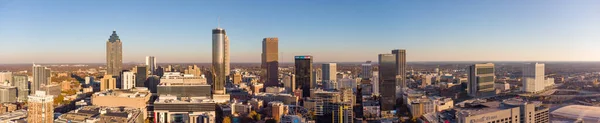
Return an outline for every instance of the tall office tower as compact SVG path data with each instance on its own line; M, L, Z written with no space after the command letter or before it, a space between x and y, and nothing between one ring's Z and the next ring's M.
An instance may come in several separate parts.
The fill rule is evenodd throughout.
M100 84L101 84L100 87L100 91L108 90L112 90L116 89L116 78L113 77L115 76L109 75L105 75L103 79L102 77Z
M524 65L522 74L523 90L525 92L531 93L535 93L544 90L547 85L546 85L544 77L545 77L545 64L541 63L530 63Z
M154 75L156 74L156 58L153 56L146 56L146 65L148 68L146 69L149 69L149 74Z
M130 71L125 71L127 72L123 72L122 79L121 77L122 82L121 86L123 87L120 89L130 89L134 88L136 83L134 82L136 82L135 73L134 73Z
M389 111L394 110L395 101L396 89L396 78L398 70L396 66L397 64L396 58L397 60L397 58L395 54L379 54L378 58L379 62L379 73L378 71L380 82L378 86L379 86L381 98L381 108L379 108L383 111Z
M315 86L312 78L313 77L312 68L312 56L295 56L295 73L296 88L301 88L302 90L302 97L310 97L310 89Z
M407 68L406 61L406 50L402 49L394 49L396 50L392 50L392 54L395 54L396 56L396 60L395 58L396 63L396 67L397 73L396 71L397 82L396 82L398 86L402 87L400 88L405 88L407 87L406 80L407 76L406 75L406 66Z
M360 74L359 77L365 79L369 79L373 77L373 69L371 61L367 61L367 62L361 65L362 69Z
M13 75L13 82L15 87L17 87L17 100L20 102L24 102L27 100L27 96L28 96L30 92L29 87L28 76L26 75Z
M494 82L495 84L495 73L494 64L492 63L487 63L483 64L475 64L470 66L469 69L469 73L468 84L467 88L469 96L474 97L490 97L495 95Z
M266 87L277 86L279 85L278 80L278 38L276 37L272 37L270 38L264 38L262 42L262 52L261 56L262 62L261 66L263 70L263 76L260 78L264 78L263 81L264 82Z
M225 63L225 46L224 46L226 34L225 30L221 28L217 28L212 30L212 66L211 70L214 77L213 78L213 89L215 94L225 94L224 87L224 86L226 79Z
M322 80L325 84L325 82L330 83L335 83L337 79L337 64L335 63L325 63L327 64L322 64Z
M35 65L34 63L33 68L33 83L31 83L31 85L30 92L34 92L40 89L41 85L46 85L48 84L50 80L50 71L51 73L50 69L40 65Z
M12 78L13 80L12 76L12 72L8 71L0 71L0 84L6 82L11 83L13 82Z
M27 122L30 123L53 123L54 113L53 100L53 96L51 95L47 95L45 91L36 91L34 95L29 96L28 101L28 109Z
M227 35L224 35L224 66L225 76L228 76L229 77L231 72L230 61L230 44L229 39Z
M147 66L136 66L135 68L136 73L135 78L136 78L135 83L135 87L146 87L146 84L145 84L147 77L148 73L147 72Z
M119 76L120 73L122 69L122 43L115 31L113 31L113 32L106 44L106 57L107 63L106 61L107 70L107 74L110 75L115 76Z

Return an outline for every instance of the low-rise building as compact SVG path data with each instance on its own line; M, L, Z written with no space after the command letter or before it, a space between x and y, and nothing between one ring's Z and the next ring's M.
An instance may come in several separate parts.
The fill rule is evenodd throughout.
M490 122L501 123L505 122L522 123L546 123L550 122L549 117L548 108L540 103L531 103L520 99L514 98L509 99L501 101L488 101L480 99L476 100L468 100L457 104L456 108L456 118L458 123Z
M160 95L154 103L154 122L157 123L187 122L198 123L200 122L205 123L215 123L216 121L215 117L216 103L211 99L207 97L181 97L166 95Z
M55 120L54 119L54 123L118 123L144 123L144 118L141 113L146 112L137 108L112 107L98 106L85 106L80 108L61 115Z
M124 107L135 108L139 109L145 112L141 112L143 117L147 117L148 113L146 112L147 108L148 101L150 100L151 94L147 89L143 88L133 88L135 89L121 90L120 89L114 90L108 90L100 92L93 94L91 100L93 105L97 106L114 107Z

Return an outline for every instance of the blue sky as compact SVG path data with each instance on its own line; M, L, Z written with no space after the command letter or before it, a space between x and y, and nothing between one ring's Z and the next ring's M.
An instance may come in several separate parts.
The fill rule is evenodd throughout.
M407 49L407 61L600 61L600 0L578 0L574 1L558 0L508 0L420 1L386 0L367 1L361 0L330 1L316 0L272 0L180 1L138 0L0 0L0 63L105 63L105 44L114 28L123 41L124 62L143 62L145 56L151 55L156 56L158 62L211 62L211 29L217 27L217 17L221 18L221 27L226 29L231 41L231 62L260 62L261 40L265 37L279 37L280 61L291 63L294 55L313 55L316 62L357 62L369 60L376 61L377 54L386 53L398 48Z

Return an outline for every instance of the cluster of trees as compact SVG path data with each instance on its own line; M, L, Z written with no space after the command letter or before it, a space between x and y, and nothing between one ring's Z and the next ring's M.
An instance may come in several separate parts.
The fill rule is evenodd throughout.
M255 111L251 111L250 113L246 115L246 117L241 118L242 122L252 122L261 121L262 115L258 113ZM228 116L226 118L225 116L222 123L232 123L232 118ZM270 120L266 120L268 121ZM266 122L268 123L270 122Z

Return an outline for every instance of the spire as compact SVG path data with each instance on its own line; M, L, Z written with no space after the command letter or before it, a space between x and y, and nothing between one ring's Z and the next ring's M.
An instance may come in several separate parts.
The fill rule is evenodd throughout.
M114 30L113 31L113 32L109 39L109 42L116 42L118 39L120 41L119 37L116 33L116 29Z

